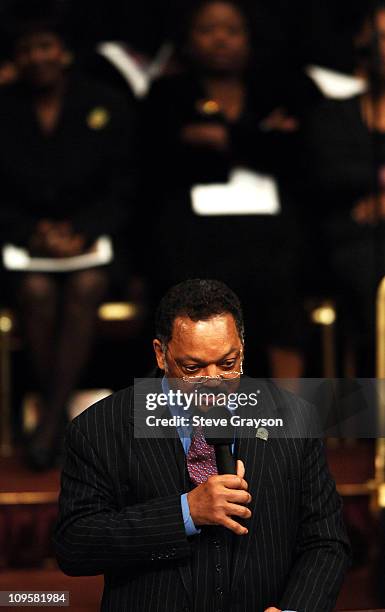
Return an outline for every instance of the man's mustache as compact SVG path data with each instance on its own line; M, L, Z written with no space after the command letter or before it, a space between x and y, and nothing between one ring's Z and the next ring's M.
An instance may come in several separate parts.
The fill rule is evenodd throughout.
M207 394L211 394L213 396L221 395L225 393L227 394L229 390L227 385L222 383L220 385L213 387L201 387L201 386L197 389L196 390L197 395Z

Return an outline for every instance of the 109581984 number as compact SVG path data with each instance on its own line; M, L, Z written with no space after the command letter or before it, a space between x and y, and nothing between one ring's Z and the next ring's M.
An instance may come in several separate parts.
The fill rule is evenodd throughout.
M69 591L64 591L0 591L0 607L5 605L13 607L29 605L27 606L60 606L60 607L69 605Z

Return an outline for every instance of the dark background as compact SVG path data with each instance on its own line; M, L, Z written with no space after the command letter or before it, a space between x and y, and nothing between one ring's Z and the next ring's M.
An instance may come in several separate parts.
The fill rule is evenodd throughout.
M258 47L261 52L259 56L268 66L314 62L349 72L353 64L352 36L360 19L371 8L371 0L243 0L240 5L245 7L254 23ZM142 51L152 52L166 39L174 39L187 8L193 4L190 0L141 0L137 2L130 0L54 0L49 1L23 0L0 0L0 23L6 22L9 15L28 12L32 14L54 8L62 15L73 43L78 49L90 47L99 40L114 39L124 39Z

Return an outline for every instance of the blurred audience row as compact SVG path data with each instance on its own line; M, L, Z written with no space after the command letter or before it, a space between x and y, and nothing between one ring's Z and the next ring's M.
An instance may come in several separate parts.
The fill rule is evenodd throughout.
M95 326L97 305L109 296L127 297L128 280L134 276L144 280L151 308L170 285L191 277L215 277L228 283L242 299L247 325L246 351L250 374L261 375L263 354L271 376L294 377L303 375L307 327L304 304L308 296L330 296L336 301L347 339L355 344L359 376L373 376L375 292L385 267L385 2L363 23L356 36L357 64L355 77L334 75L320 69L276 75L261 72L252 21L232 0L204 0L184 17L177 49L164 45L152 60L119 43L101 43L93 57L75 57L59 24L53 18L20 20L8 26L9 58L0 71L0 236L3 258L1 305L17 307L43 405L41 424L28 445L29 459L36 468L50 464L65 421L65 406L88 359Z

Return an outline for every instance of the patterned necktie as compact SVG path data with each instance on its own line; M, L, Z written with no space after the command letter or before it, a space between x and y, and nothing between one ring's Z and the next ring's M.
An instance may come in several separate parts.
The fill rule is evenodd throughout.
M218 474L214 447L207 443L204 436L201 424L198 427L194 428L191 442L187 457L187 466L191 481L196 485L198 485L206 481L209 476Z

